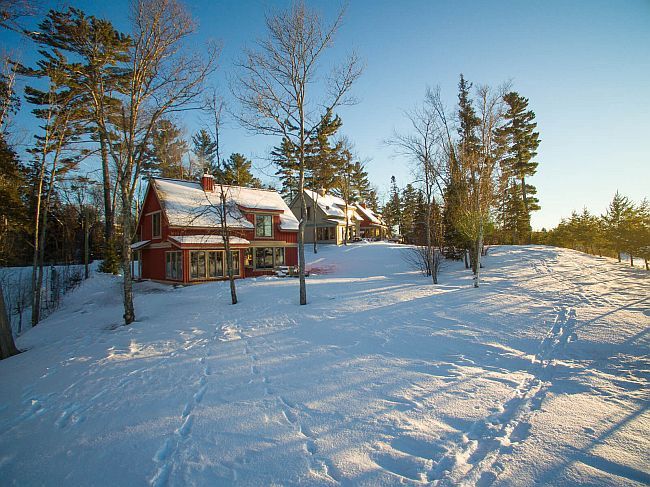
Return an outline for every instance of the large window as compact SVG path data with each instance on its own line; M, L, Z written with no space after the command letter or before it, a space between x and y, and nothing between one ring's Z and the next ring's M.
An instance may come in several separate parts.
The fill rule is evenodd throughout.
M161 223L160 216L161 216L160 212L159 212L151 214L152 220L152 238L156 238L161 236L161 226L160 221Z
M256 237L260 237L267 238L273 236L273 215L255 215L255 233Z
M240 275L240 254L239 250L235 250L231 252L232 259L233 273L236 277Z
M258 269L271 269L274 267L273 260L273 248L255 248L255 267Z
M171 252L166 252L166 279L177 280L182 280L182 252L178 251L173 251Z
M322 241L331 240L335 240L335 234L336 228L334 227L320 227L322 228L317 228L317 240Z
M224 259L225 255L225 251L190 251L190 278L195 280L202 279L217 279L227 277L227 264ZM240 276L240 257L239 250L231 251L233 259L233 272L235 276Z
M274 266L276 267L280 266L284 266L285 264L284 248L280 247L276 247L275 249L274 262Z
M206 256L204 251L191 251L190 254L190 279L205 279L207 274L206 265Z
M273 269L272 268L285 265L285 261L284 248L280 247L267 247L263 248L255 248L255 268L258 269Z

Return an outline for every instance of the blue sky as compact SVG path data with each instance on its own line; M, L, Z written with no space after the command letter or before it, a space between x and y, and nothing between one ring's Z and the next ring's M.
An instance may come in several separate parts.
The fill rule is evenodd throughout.
M339 111L344 123L342 131L353 141L360 157L369 159L367 167L372 181L384 195L391 175L395 175L400 187L413 180L408 159L396 157L384 141L395 132L407 129L402 113L422 100L426 87L439 85L450 107L455 103L459 73L474 83L495 85L511 80L513 89L530 99L530 107L535 111L541 138L538 174L530 181L537 186L542 209L533 215L534 228L555 226L561 217L585 206L600 214L617 190L637 201L650 195L650 6L649 0L595 1L373 1L351 0L330 56L338 59L355 50L367 67L353 90L360 103ZM200 27L191 41L201 50L209 39L220 40L224 46L219 71L212 80L228 98L227 76L234 71L233 63L240 55L242 47L264 34L264 12L288 3L257 0L234 2L204 0L187 2ZM223 135L225 152L241 152L253 159L263 174L275 172L266 161L269 151L278 141L269 137L251 136L233 122L226 127ZM127 29L128 0L109 1L43 2L46 7L76 6L91 14L109 18L120 28ZM14 37L2 32L0 39L5 47L19 47L25 60L34 59L29 44L17 44ZM329 1L307 2L329 19L340 4ZM200 126L199 114L188 113L180 120L190 134ZM17 123L27 126L30 119L23 114Z

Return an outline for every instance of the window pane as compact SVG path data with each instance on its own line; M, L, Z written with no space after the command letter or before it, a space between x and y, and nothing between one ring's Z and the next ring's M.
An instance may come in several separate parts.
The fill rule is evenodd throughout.
M272 215L256 215L256 237L272 237Z
M245 267L253 267L253 249L249 248L245 250L244 263Z
M283 266L285 265L284 252L284 248L278 247L279 248L275 248L275 266Z
M194 279L198 278L198 252L192 252L190 253L191 261L191 268L190 272L191 274L191 278Z
M197 252L198 256L198 277L201 278L205 278L206 276L206 256L205 252Z
M234 250L236 251L231 251L232 260L233 272L236 276L240 274L239 268L240 266L240 254L238 250Z
M156 237L160 235L160 213L156 213L152 215L152 236Z
M217 268L216 257L217 253L215 252L208 252L208 277L212 278L216 278L217 276Z
M256 268L261 269L273 268L273 248L256 248Z
M220 252L216 252L216 273L215 277L222 277L227 274L226 273L226 267L224 261L224 252L222 251L218 251Z

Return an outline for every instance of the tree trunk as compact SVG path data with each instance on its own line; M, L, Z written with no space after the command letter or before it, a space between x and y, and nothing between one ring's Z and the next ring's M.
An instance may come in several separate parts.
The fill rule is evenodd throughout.
M479 235L476 242L476 248L474 251L474 267L475 265L474 274L474 287L477 288L479 287L480 272L481 264L481 251L483 244L483 229L482 224L479 230Z
M235 305L238 301L236 291L235 279L234 274L232 256L230 249L229 235L229 231L227 223L227 214L226 197L222 185L220 185L221 219L222 236L224 240L224 245L228 278L229 280L231 299L231 304ZM241 267L241 261L240 263L240 269Z
M100 137L100 143L102 166L103 190L104 209L105 217L105 225L104 232L105 242L107 246L112 244L112 240L114 231L114 222L113 201L111 197L111 185L110 170L105 137L100 130L99 139Z
M300 305L306 305L307 303L306 291L305 270L304 234L305 228L305 219L301 218L299 223L298 240L298 257L300 296ZM304 174L302 170L301 171L299 183L301 215L306 215L306 204L304 196Z
M84 278L87 279L89 278L89 232L90 234L88 213L87 209L84 209L83 223L84 231Z
M21 352L16 348L12 333L11 326L5 304L2 287L0 287L0 359L4 359L17 354Z
M349 228L348 207L347 199L346 198L345 205L345 228L344 241L344 245L347 246L348 242Z
M633 267L634 267L634 258L632 252L630 252L630 266Z
M316 210L317 206L318 194L316 191L312 191L312 195L315 195L315 199L313 199L313 212L312 210L313 216L313 251L315 255L318 251L317 242L317 238L316 215Z
M122 240L121 265L123 273L123 278L124 324L128 325L135 321L135 314L133 300L132 278L130 262L131 264L131 205L126 194L127 188L122 188Z
M617 251L617 254L618 262L621 263L621 252L619 251Z
M644 259L645 263L645 266L646 270L650 270L649 266L649 262L647 258Z
M469 269L470 267L468 260L468 250L466 249L464 249L464 259L465 269Z

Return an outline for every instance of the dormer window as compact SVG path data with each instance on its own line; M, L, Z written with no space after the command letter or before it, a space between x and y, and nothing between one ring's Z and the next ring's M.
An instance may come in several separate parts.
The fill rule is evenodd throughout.
M267 214L256 214L255 217L255 236L262 238L269 238L273 237L273 215Z
M160 216L161 216L160 212L156 212L151 215L152 219L152 238L160 238L161 236L161 223Z

